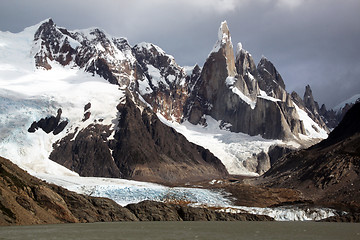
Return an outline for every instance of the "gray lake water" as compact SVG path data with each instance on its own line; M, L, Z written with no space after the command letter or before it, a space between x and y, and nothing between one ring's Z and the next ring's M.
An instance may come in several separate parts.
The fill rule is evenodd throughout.
M284 239L299 240L343 239L350 240L355 239L360 240L360 224L348 223L326 223L304 222L117 222L115 223L68 224L22 226L0 227L0 239L68 239L126 239L200 239L242 239L251 240L253 239L280 240Z

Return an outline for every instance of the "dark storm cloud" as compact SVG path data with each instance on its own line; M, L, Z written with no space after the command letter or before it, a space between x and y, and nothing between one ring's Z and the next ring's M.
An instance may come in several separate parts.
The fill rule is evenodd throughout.
M169 1L165 0L100 1L88 0L68 1L34 0L30 1L16 0L0 0L0 30L20 31L25 27L35 24L46 18L52 17L57 24L71 30L96 26L103 29L112 35L127 37L132 45L142 41L154 42L174 57L180 65L203 64L217 38L217 31L221 21L227 20L232 36L234 47L238 41L254 56L256 62L264 55L275 64L285 81L288 91L296 90L301 95L306 84L311 84L316 100L331 106L355 94L360 93L360 49L357 45L360 41L360 1L355 0L196 0Z

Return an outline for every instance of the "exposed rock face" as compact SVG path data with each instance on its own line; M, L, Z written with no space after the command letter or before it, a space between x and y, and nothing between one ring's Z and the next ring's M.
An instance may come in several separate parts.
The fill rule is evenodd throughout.
M286 101L287 94L285 90L285 85L283 80L281 76L274 66L267 58L263 57L262 57L257 67L257 71L258 71L260 76L259 85L260 89L261 89L266 92L267 95L273 97L277 99L279 99L284 102Z
M328 132L329 132L329 129L334 129L340 122L344 116L346 112L350 109L353 104L346 104L341 110L337 112L331 109L328 111L324 103L319 109L319 104L315 101L312 92L311 88L308 84L305 88L305 91L303 99L295 92L291 92L291 98L294 103L300 108L306 112L311 119Z
M36 121L32 123L32 124L28 130L28 132L33 133L40 128L45 132L49 134L51 131L55 135L59 134L60 132L64 130L64 129L68 123L68 121L66 120L60 122L62 111L61 109L58 109L57 114L57 116L51 116L44 118L40 119L37 123Z
M165 53L162 49L155 45L148 43L142 43L137 45L132 49L138 63L138 72L140 76L137 89L146 101L148 103L152 106L154 111L162 114L166 119L171 120L181 121L183 117L185 105L193 85L192 83L196 77L196 72L188 77L183 68L177 65L173 57ZM193 70L198 71L198 68Z
M88 127L75 133L68 135L54 144L52 152L49 157L52 160L68 168L69 169L78 173L82 176L103 177L116 177L121 178L123 175L114 161L109 148L108 138L111 134L110 126L95 124L90 124Z
M253 154L253 156L249 158L244 161L243 162L244 167L250 171L253 172L257 173L261 175L265 172L270 168L270 159L268 155L268 154L263 151L257 154Z
M331 129L335 128L339 123L343 117L345 113L345 111L342 111L343 114L339 114L333 110L332 109L328 110L326 108L325 104L323 104L320 109L320 112L319 112L328 128Z
M279 159L285 155L293 151L295 151L295 148L292 148L288 146L275 145L271 145L268 151L268 155L270 160L270 165L273 166L277 161Z
M305 111L306 109L305 104L303 100L297 93L298 92L293 91L291 94L291 98L292 100L297 106Z
M47 69L51 69L51 61L55 61L64 66L67 65L83 67L85 71L100 75L106 79L111 83L128 86L135 78L134 64L135 58L133 57L131 48L126 39L120 38L112 38L102 31L98 29L94 29L76 32L71 32L65 29L57 27L53 21L50 19L41 24L34 36L34 55L36 66Z
M253 59L250 53L243 49L241 43L238 43L237 48L236 61L235 65L236 67L239 80L238 81L244 82L246 85L242 88L242 92L252 100L256 100L257 97L260 93L260 91L258 83L259 74Z
M315 101L313 96L312 91L309 85L307 85L305 89L304 98L303 97L304 106L306 109L306 111L311 118L320 126L325 129L328 130L326 125L321 116L319 113L320 111L318 103Z
M34 47L39 49L35 55L35 62L36 66L44 68L48 70L52 68L48 61L56 61L63 65L67 65L73 60L73 56L76 52L71 43L72 38L68 32L64 30L64 33L59 30L51 19L47 20L49 21L43 23L38 29L34 36Z
M305 89L304 97L303 99L305 107L309 109L309 110L315 114L318 114L319 110L319 106L317 102L315 102L313 96L312 91L309 85L307 85Z
M173 57L165 53L162 49L155 45L150 43L142 43L138 44L132 48L125 38L114 38L99 29L72 31L57 27L51 19L41 24L34 38L34 53L37 67L51 69L51 61L64 65L78 66L86 71L103 77L111 83L116 84L122 87L126 87L131 91L137 91L152 106L154 111L160 113L169 120L182 121L188 98L195 82L199 75L199 66L194 66L194 73L187 76L183 68L177 65Z
M142 112L128 99L127 104L118 106L121 114L118 127L119 129L115 134L116 143L113 150L113 154L115 161L119 162L122 172L127 176L140 180L148 179L154 181L161 181L170 183L191 181L198 178L209 179L216 176L223 176L228 173L222 163L207 150L188 142L181 134L163 124L150 109L146 108Z
M354 222L359 223L360 221L360 213L348 213L348 214L341 216L335 216L324 219L319 221L320 222Z
M121 86L128 86L134 81L136 72L134 70L135 59L133 57L131 48L126 39L122 38L119 39L111 37L99 29L92 29L89 33L81 32L73 33L77 41L81 43L81 47L77 48L77 53L75 61L78 66L84 68L86 71L98 74L107 80L111 83L120 85Z
M188 142L185 137L178 133L174 130L164 125L150 109L146 108L141 112L139 108L134 104L130 98L127 98L126 103L118 105L119 115L117 130L114 134L114 139L108 139L112 132L109 126L99 125L90 125L78 133L69 135L60 141L54 144L54 149L49 158L78 173L83 176L116 177L129 178L131 179L174 184L223 177L228 174L223 164L211 153L207 150L194 144Z
M330 205L336 207L342 206L348 209L359 211L360 209L359 199L360 187L360 150L359 146L360 138L360 104L358 103L348 111L341 123L332 131L327 139L308 149L295 152L289 154L277 161L274 165L264 176L264 181L269 185L279 187L284 186L301 190L307 197L320 203Z

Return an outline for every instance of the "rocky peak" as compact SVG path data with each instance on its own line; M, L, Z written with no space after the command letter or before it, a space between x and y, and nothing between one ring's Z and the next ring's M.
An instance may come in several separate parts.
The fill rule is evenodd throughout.
M223 21L220 26L218 32L218 39L215 45L214 50L215 50L218 48L229 46L229 47L233 48L233 46L231 40L230 32L226 21Z
M266 57L262 57L259 63L257 68L270 74L271 75L273 79L272 80L278 85L284 89L285 89L285 85L283 80L280 74L275 67L272 62L267 59Z
M307 85L305 89L304 98L303 100L306 108L307 108L315 114L318 114L319 110L319 107L317 102L315 102L313 96L312 91L310 87L310 85Z
M304 109L307 113L310 118L314 120L317 124L327 131L328 131L328 129L327 125L324 121L322 115L321 116L319 112L320 112L318 103L314 100L313 96L312 91L309 85L307 85L305 90L303 102Z
M52 19L49 19L43 22L42 22L35 34L34 37L35 40L41 39L45 40L49 40L50 37L51 39L54 35L61 38L62 34L57 32L56 26Z
M161 75L171 82L180 77L185 77L185 73L183 72L181 67L177 64L172 56L167 54L159 47L150 43L146 43L142 42L144 43L137 44L133 49L135 56L139 63L144 69L144 70L148 69L150 70L149 74L154 73L154 71L159 70ZM168 75L173 75L173 77L166 78ZM180 74L182 76L176 76Z
M75 40L69 35L67 31L60 31L56 26L52 19L47 19L49 20L43 22L35 33L34 36L34 44L33 49L37 49L37 52L34 53L35 63L37 68L43 68L48 70L52 68L49 61L56 61L63 65L69 64L73 59L73 55L76 51L75 52L74 46L76 46Z
M283 80L280 74L275 67L272 62L270 62L267 58L263 57L262 57L257 67L258 72L260 76L259 84L260 88L260 89L264 90L267 94L267 95L281 100L284 101L286 100L286 96L285 85Z
M84 69L85 71L100 75L111 83L123 86L129 86L131 81L135 79L134 63L136 59L132 55L132 50L126 39L119 39L113 38L101 30L96 28L76 31L68 31L67 29L57 27L53 21L50 19L41 24L34 35L34 44L33 48L36 67L51 70L51 62L54 61L64 66L69 65L77 66Z
M190 77L188 77L184 69L177 64L172 56L167 54L159 47L153 44L144 42L134 46L133 53L137 62L137 76L138 90L147 103L148 103L152 106L154 111L162 114L166 119L180 122L182 120L184 112L184 105L187 100L191 86L189 85Z
M119 50L123 52L127 52L132 51L132 49L127 39L125 38L113 38L113 41L115 45Z
M258 73L253 59L250 53L242 48L242 44L238 43L237 47L236 60L235 64L237 71L238 76L237 74L238 81L244 82L244 86L243 88L239 88L245 95L249 96L252 100L256 100L256 98L259 94L260 91L258 83Z
M291 94L291 98L294 103L300 108L305 111L306 110L305 105L302 99L298 94L297 92L293 91Z
M229 29L226 21L225 21L223 22L222 22L219 28L218 35L218 39L209 57L214 53L219 53L225 57L226 61L228 76L233 77L236 75L235 61L234 56L233 44L232 43Z
M256 66L253 59L251 54L249 52L242 48L242 44L240 43L237 44L236 61L236 65L237 71L239 75L245 75L247 71L248 72L255 76L257 72Z
M326 114L327 110L326 105L324 104L322 104L319 111L320 115L324 116L322 115Z

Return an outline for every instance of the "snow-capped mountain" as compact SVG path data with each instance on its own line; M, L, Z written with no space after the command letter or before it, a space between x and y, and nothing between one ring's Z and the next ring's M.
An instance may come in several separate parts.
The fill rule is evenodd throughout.
M238 43L235 57L227 23L223 22L220 27L217 41L203 67L194 66L192 70L179 66L173 57L167 54L159 47L150 43L140 43L132 47L125 38L115 38L97 28L71 31L57 26L52 20L48 19L17 34L0 32L0 95L2 103L0 110L1 132L0 155L10 159L30 172L66 175L76 175L72 170L84 176L120 177L159 182L175 183L223 177L229 174L253 174L265 172L270 166L270 160L266 153L271 145L280 144L295 147L327 137L326 126L321 123L319 114L286 92L284 81L271 62L264 57L256 67L250 54ZM54 161L68 168L63 168L53 162Z
M190 104L188 116L188 120L194 124L204 123L204 116L208 115L217 120L221 120L225 124L234 132L240 132L248 134L252 136L259 135L268 139L301 140L309 136L313 137L324 138L327 136L325 129L320 126L311 119L309 115L298 111L299 107L294 102L290 94L286 93L284 81L272 63L264 57L263 57L256 68L254 62L249 53L243 49L241 44L238 44L237 57L234 56L233 47L227 23L223 22L220 27L218 36L220 37L205 63L200 76L195 85Z

